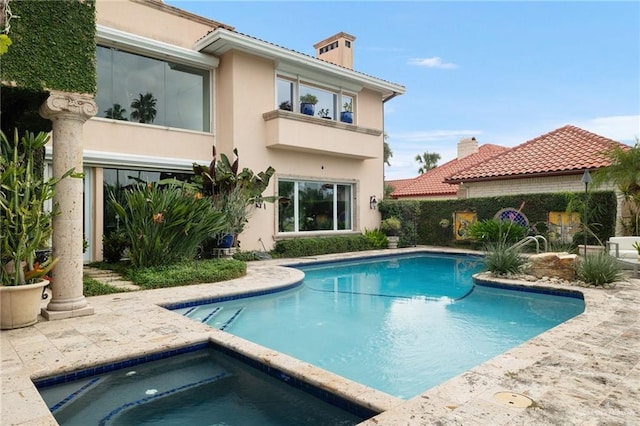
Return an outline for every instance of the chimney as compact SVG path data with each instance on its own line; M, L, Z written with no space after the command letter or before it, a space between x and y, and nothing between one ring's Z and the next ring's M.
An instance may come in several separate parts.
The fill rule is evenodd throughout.
M467 156L477 153L479 150L477 141L475 137L465 138L461 139L458 143L457 150L458 152L457 159L461 159Z
M353 46L355 39L355 37L349 34L341 32L313 45L316 50L316 57L323 60L351 69L353 69Z

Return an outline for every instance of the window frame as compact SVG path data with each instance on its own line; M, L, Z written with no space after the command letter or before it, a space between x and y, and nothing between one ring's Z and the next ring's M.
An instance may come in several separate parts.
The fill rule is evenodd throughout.
M319 97L319 101L315 108L314 117L319 118L319 112L326 107L329 111L329 118L333 121L340 122L346 124L356 124L356 105L357 97L356 93L343 89L345 88L320 83L311 79L304 78L299 75L294 75L284 72L276 72L275 79L275 101L277 109L282 109L281 104L287 101L291 104L291 111L296 113L301 114L300 104L299 100L302 95L308 93L312 93ZM352 123L341 119L342 108L345 103L350 101L351 105L351 111L353 116ZM280 93L281 82L288 82L291 86L290 95ZM328 103L320 101L322 94L328 94L333 96L332 101Z
M352 233L355 229L355 200L356 182L349 181L314 179L303 179L292 177L282 177L277 180L276 188L277 196L285 196L289 194L281 194L280 187L281 183L293 183L293 199L290 201L293 207L293 216L289 219L293 220L293 231L285 231L281 230L281 220L285 220L290 218L281 218L281 214L284 207L279 204L277 205L276 220L276 235L283 236ZM300 216L300 186L307 183L312 184L318 184L322 186L331 185L332 195L331 204L332 214L331 221L333 225L331 229L301 229ZM344 229L340 229L340 216L338 212L340 192L339 187L348 188L349 196L348 206L344 210L348 210L348 219L346 216ZM345 226L348 222L349 227Z

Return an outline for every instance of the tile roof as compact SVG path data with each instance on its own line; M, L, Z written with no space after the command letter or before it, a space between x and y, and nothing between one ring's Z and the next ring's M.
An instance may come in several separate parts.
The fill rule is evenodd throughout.
M395 192L402 188L412 183L416 178L408 178L406 179L401 179L385 181L385 184L391 186Z
M445 181L449 183L458 183L464 181L502 179L527 175L554 175L580 172L585 169L596 169L610 164L605 152L616 146L627 146L618 142L570 125L567 125L526 142L488 160L452 174Z
M492 144L485 144L479 147L478 152L459 159L454 159L442 165L432 169L421 175L413 179L412 182L397 189L390 195L395 198L408 197L433 196L453 195L457 194L458 185L443 182L445 178L464 169L468 168L474 165L488 160L499 154L509 150L508 148Z

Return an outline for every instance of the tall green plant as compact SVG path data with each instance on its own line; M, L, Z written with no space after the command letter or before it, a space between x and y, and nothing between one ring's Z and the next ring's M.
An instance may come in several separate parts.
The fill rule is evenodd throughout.
M276 170L270 166L265 170L256 174L248 168L244 168L239 173L239 158L237 149L233 149L234 159L233 164L225 154L221 154L219 161L217 158L215 145L213 151L213 158L208 168L194 163L193 169L197 179L198 189L204 194L211 197L214 208L223 212L226 218L227 229L222 231L226 233L237 234L242 232L247 222L251 211L249 207L255 203L270 202L276 201L278 197L263 197L262 194L266 189Z
M36 265L35 252L47 243L52 233L52 217L58 213L56 204L50 212L44 209L45 202L53 198L56 184L61 180L70 176L79 177L72 168L59 178L45 179L35 171L36 156L40 154L49 139L49 135L41 131L38 135L28 132L20 139L16 128L12 142L0 131L1 156L0 161L0 206L1 210L0 223L0 284L5 285L23 285L44 275L53 267L55 260L51 259L46 265Z
M157 183L140 184L125 192L124 203L118 202L113 194L110 194L110 203L120 217L125 231L130 241L130 259L134 266L154 266L175 263L185 259L193 259L201 242L211 235L221 231L224 226L224 217L222 213L213 209L210 200L180 184L163 182L164 186Z
M487 219L473 223L469 226L467 232L468 237L477 242L486 244L503 243L514 243L524 238L528 232L527 228L515 222L506 220L490 219Z
M623 195L624 199L628 201L633 218L630 224L626 224L629 232L633 235L640 235L640 139L636 139L636 143L632 148L617 146L608 152L608 156L611 161L610 165L600 169L594 174L594 184L600 185L606 182L611 182L616 185L618 189Z

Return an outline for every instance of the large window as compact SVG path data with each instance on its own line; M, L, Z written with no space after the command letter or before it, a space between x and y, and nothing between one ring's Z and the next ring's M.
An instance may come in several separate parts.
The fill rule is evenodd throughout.
M103 234L108 235L112 232L121 229L120 219L111 205L109 201L112 196L121 203L124 202L124 191L129 188L143 182L157 182L161 180L174 178L181 181L188 181L193 177L192 173L144 170L118 169L104 168L103 171L103 179L104 219Z
M200 131L209 131L210 113L210 98L209 71L120 51L116 49L97 46L97 57L98 91L96 99L99 110L97 116L102 117L139 122Z
M279 77L277 81L277 102L279 109L299 112L327 119L342 121L348 123L353 123L353 115L345 116L344 112L353 113L354 97L337 90L328 89L309 84L301 83L285 77ZM309 95L317 101L313 107L313 112L302 108L301 103L301 97L305 97Z
M289 202L280 204L278 214L278 232L335 231L352 230L352 185L348 184L306 181L279 180L278 185L278 196L287 198Z

